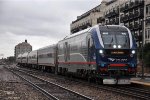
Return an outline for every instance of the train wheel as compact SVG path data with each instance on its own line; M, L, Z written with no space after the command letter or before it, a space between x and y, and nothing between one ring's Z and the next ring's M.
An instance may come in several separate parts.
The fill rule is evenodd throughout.
M88 82L91 83L91 77L89 75L88 80Z
M96 84L101 85L103 84L103 79L101 78L96 78Z

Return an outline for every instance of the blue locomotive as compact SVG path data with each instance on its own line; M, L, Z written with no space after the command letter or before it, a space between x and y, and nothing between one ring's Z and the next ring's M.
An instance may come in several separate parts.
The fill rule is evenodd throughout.
M73 75L85 78L91 79L95 79L98 83L109 84L130 84L130 79L131 77L135 77L137 64L136 43L129 29L124 26L114 25L105 25L107 26L96 25L96 26L89 28L71 35L70 35L57 43L57 44L52 46L44 47L45 51L44 49L40 54L40 56L38 52L42 49L37 50L37 58L36 62L33 63L34 68L36 63L39 69L47 69L58 74L67 75ZM49 59L49 57L51 61L47 60L46 59ZM33 51L28 54L32 54ZM30 62L30 59L28 59L28 62ZM39 60L41 59L45 59L46 60ZM30 64L32 68L32 64L30 63ZM46 58L41 58L41 57L45 57ZM44 56L42 56L42 52Z

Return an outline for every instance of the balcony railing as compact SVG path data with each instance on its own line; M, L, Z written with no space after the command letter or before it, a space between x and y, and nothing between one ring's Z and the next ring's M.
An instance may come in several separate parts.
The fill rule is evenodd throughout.
M105 21L106 20L102 17L100 17L97 19L97 23L101 23Z
M79 31L79 28L75 28L70 30L72 31L70 32L75 33Z
M144 11L142 10L140 10L140 17L143 17L144 15Z
M136 7L140 5L144 5L144 0L143 1L135 0L135 2L130 2L130 8L132 8Z
M139 16L139 12L137 11L136 10L134 14L134 18L140 17Z
M134 18L134 14L133 13L129 13L129 19L133 19Z
M111 17L111 12L107 14L104 16L108 18Z
M124 6L120 8L120 11L124 11L125 7Z
M129 24L129 29L132 30L133 29L133 25L131 24Z
M109 12L109 13L104 16L108 18L119 15L119 11L115 10L111 12Z
M130 7L133 7L134 6L134 2L130 2Z
M128 4L126 4L124 10L128 10L129 8Z
M121 24L124 20L124 16L121 16L120 20L121 22Z
M128 4L127 4L119 9L122 11L124 11L135 8L136 7L142 5L144 5L144 0L141 1L135 0L135 2L131 2Z
M139 1L139 5L144 5L144 0L140 0L142 1Z
M119 19L118 17L115 21L115 24L118 25L119 23Z
M117 15L118 14L120 13L116 13L118 12L114 10L111 14L113 16Z
M136 23L138 22L134 23L134 29L138 29L139 27L138 23Z
M139 24L139 29L142 29L142 24Z
M128 21L129 18L127 14L126 16L125 14L123 22L124 21Z

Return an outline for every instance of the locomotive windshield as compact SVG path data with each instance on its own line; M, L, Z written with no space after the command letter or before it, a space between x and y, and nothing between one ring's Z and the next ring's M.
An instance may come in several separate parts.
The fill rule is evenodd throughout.
M119 32L115 31L117 32L113 32L109 31L111 32L102 32L102 38L104 45L105 48L108 49L128 49L129 47L129 39L128 32Z

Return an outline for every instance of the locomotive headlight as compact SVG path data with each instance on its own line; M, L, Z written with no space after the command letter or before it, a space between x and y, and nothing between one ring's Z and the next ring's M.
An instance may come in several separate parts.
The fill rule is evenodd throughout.
M99 50L99 53L102 54L103 52L103 50Z
M113 48L116 48L118 46L114 45L113 44Z
M135 54L135 50L131 50L133 51L130 53Z
M121 48L121 45L118 45L118 48Z

